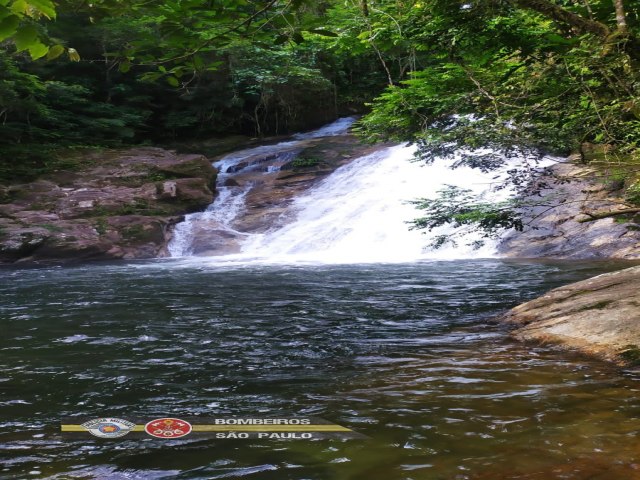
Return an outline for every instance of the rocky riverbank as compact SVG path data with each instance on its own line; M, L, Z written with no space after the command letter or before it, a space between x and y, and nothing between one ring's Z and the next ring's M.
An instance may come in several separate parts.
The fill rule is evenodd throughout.
M532 204L528 208L524 219L526 226L523 232L512 232L504 237L499 246L500 253L506 257L520 258L600 259L605 258L640 259L640 233L633 218L604 218L593 220L588 214L617 210L622 207L624 183L613 179L610 173L602 168L582 163L579 155L574 155L565 162L558 163L550 169L550 174L539 179L537 186L538 193L527 200Z
M173 225L183 220L185 214L204 210L214 200L218 172L212 165L220 156L207 157L199 154L181 154L161 148L144 147L125 150L102 150L86 154L74 153L64 160L67 167L47 174L33 182L0 186L0 263L40 263L96 260L152 258L167 255L167 245L172 235ZM324 138L312 138L298 142L290 151L282 150L288 161L273 173L263 171L271 159L269 155L257 154L247 158L233 175L226 175L223 187L242 188L251 186L247 192L245 210L234 226L238 231L252 233L263 231L279 222L292 199L324 178L340 166L384 146L363 145L353 135L338 135ZM203 237L201 250L208 255L237 251L240 239L218 234L214 224ZM229 150L223 146L204 142L201 150L209 152ZM188 149L200 150L196 144Z
M96 151L78 158L69 157L68 163L77 167L51 173L34 182L0 187L0 263L27 262L76 261L104 259L152 258L162 254L170 234L170 226L183 218L183 214L203 209L213 200L217 172L203 155L183 155L158 148L136 148L127 150Z
M512 334L518 340L550 343L577 350L626 366L640 366L640 283L640 265L615 272L603 274L592 278L555 289L538 298L515 307L497 320L516 327Z

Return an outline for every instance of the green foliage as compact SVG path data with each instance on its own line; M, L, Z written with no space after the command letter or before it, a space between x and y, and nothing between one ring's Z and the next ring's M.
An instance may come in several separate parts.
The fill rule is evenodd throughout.
M625 200L632 205L636 206L640 205L640 182L636 181L628 187L625 191Z
M5 33L10 40L0 46L0 181L27 179L47 171L56 150L84 145L105 146L233 134L268 135L303 130L328 122L345 109L361 108L363 99L370 100L382 85L369 75L376 67L371 58L363 59L345 49L336 49L342 37L323 21L328 6L309 2L272 2L265 6L264 2L122 2L98 1L87 4L59 2L55 21L45 1L39 0L34 8L1 24L16 27ZM45 59L31 63L21 51L38 42L48 45ZM0 10L13 2L0 3ZM79 52L68 45L81 46Z
M96 230L99 235L103 235L107 233L109 225L105 217L99 217L95 220L95 224L94 226Z
M388 89L373 102L371 113L360 122L359 133L372 140L412 141L418 145L418 157L426 161L441 157L449 159L454 167L465 165L488 171L503 166L508 158L516 156L535 159L547 153L566 154L586 142L607 145L608 160L640 156L640 76L637 36L639 32L636 2L623 2L629 8L627 31L615 25L613 2L590 2L591 13L571 2L521 1L507 2L426 0L403 12L390 1L379 8L397 21L394 36L405 44L414 45L419 52L430 52L428 57L419 57L415 70ZM486 210L480 200L469 197L455 199L445 196L449 203L422 203L430 215L416 223L416 227L427 228L441 220L455 224L471 224L490 233L497 227L518 229L517 212ZM516 178L516 194L522 194L530 183L530 178ZM567 21L568 15L553 15L550 5L577 17L579 22ZM455 207L456 202L474 206L471 212ZM363 28L362 37L370 35Z
M521 205L514 201L494 202L479 198L469 190L449 185L445 188L437 192L438 196L432 199L423 198L412 202L420 209L425 211L424 216L410 222L412 229L425 229L429 231L444 226L449 225L455 228L464 227L471 227L479 229L485 237L495 237L505 229L523 230L524 226L518 210ZM459 230L455 233L435 237L430 246L437 248L442 246L446 243L456 243L456 238L464 234L464 230ZM477 243L476 248L482 245Z
M304 157L299 157L293 160L291 163L292 168L297 169L301 169L314 167L320 165L320 159L316 157L306 156L302 156Z
M432 0L421 3L414 17L404 20L409 24L428 11L432 15L421 17L422 29L410 39L433 51L426 64L398 86L390 88L374 102L372 113L363 120L361 130L372 139L411 139L418 143L422 156L450 156L460 148L493 148L509 155L539 151L562 152L577 148L582 142L608 143L627 153L637 150L640 137L639 94L640 76L622 41L611 40L603 43L602 39L570 32L527 9L481 1L467 4Z
M56 15L55 4L50 0L1 0L0 5L0 41L12 39L17 51L28 51L33 61L48 54L50 49L43 41L43 34L37 22L40 18L55 19Z
M109 103L93 101L94 92L90 88L77 84L54 80L44 80L38 76L24 71L7 55L0 52L0 180L8 180L31 177L43 171L57 149L75 145L116 145L132 141L136 131L143 123L148 114L126 106L120 107Z

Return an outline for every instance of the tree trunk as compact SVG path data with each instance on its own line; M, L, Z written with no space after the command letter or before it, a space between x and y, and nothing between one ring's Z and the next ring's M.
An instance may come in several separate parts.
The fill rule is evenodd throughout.
M613 0L614 5L616 13L616 21L618 29L618 32L624 34L628 33L628 28L626 20L626 15L623 0Z
M367 0L361 0L360 5L361 5L361 9L364 17L367 18L369 17L369 9Z
M533 10L553 20L571 27L581 33L590 33L605 39L611 34L609 27L603 23L586 18L565 9L555 4L548 0L514 0L514 3L520 7ZM617 3L623 0L613 0Z
M584 212L589 218L582 219L576 220L580 223L585 223L597 220L616 216L620 215L635 214L640 213L640 208L628 208L612 211L590 212Z

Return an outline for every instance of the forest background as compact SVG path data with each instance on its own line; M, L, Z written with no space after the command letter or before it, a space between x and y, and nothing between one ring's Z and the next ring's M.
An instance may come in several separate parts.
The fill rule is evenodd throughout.
M0 0L0 183L28 180L65 165L65 153L72 149L108 147L137 144L164 144L240 134L258 137L280 135L318 126L344 114L364 113L356 130L370 141L410 141L417 144L419 158L450 157L455 166L468 165L485 170L499 168L509 157L582 152L584 160L606 164L609 176L625 185L625 208L633 213L640 203L640 184L636 177L640 145L640 51L639 30L640 0L321 0L241 0L97 1ZM444 192L436 206L444 217L427 219L424 227L455 215L478 221L478 209L455 212L465 192ZM497 216L489 224L515 227L512 216Z

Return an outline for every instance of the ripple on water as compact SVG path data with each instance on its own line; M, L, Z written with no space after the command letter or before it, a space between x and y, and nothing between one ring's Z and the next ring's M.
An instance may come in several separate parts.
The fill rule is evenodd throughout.
M603 364L577 356L510 342L501 328L487 325L484 320L499 310L552 287L596 273L590 268L534 264L514 265L493 261L384 266L210 267L172 267L172 262L25 271L0 284L6 344L0 362L2 386L1 416L12 420L0 424L0 478L253 478L278 480L292 478L365 478L369 480L454 478L465 479L638 479L640 419L638 376L620 373ZM194 439L169 444L153 441L102 442L97 439L61 439L54 434L61 416L141 416L170 414L188 416L313 415L348 425L370 437L365 441L341 442L227 441Z

